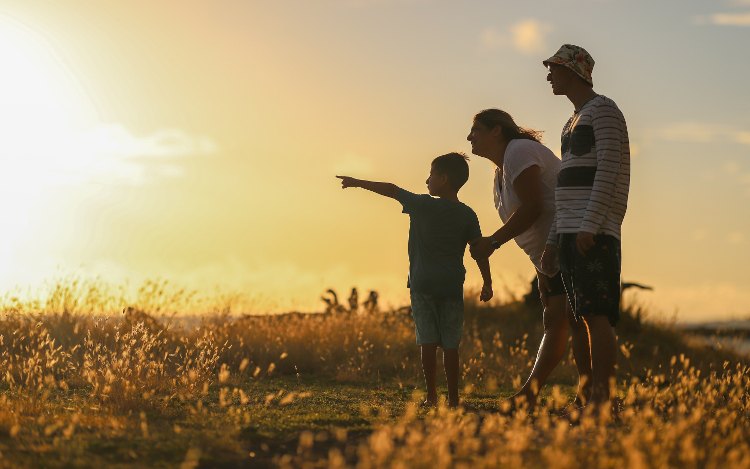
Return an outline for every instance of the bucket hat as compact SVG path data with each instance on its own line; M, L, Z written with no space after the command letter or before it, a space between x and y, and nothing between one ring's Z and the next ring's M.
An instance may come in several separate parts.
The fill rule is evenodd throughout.
M589 84L593 86L592 73L595 61L588 52L583 48L579 46L569 44L565 44L552 56L542 62L545 67L551 63L561 65L567 67Z

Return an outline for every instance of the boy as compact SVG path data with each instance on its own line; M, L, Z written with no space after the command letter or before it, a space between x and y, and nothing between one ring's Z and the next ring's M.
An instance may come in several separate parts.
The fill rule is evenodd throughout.
M410 289L412 312L416 327L416 340L421 349L421 357L427 392L425 406L435 406L437 402L436 383L436 357L437 347L443 348L444 366L449 395L448 404L452 407L458 406L458 347L463 327L463 284L465 276L463 258L466 245L481 238L479 222L473 210L458 200L457 193L468 179L469 170L465 155L450 153L435 158L432 163L429 177L426 182L429 194L416 195L389 183L366 181L344 176L336 176L342 180L342 188L359 187L399 201L410 218L408 249L410 265L407 285ZM493 297L489 260L477 260L484 282L480 297L482 301L489 301Z

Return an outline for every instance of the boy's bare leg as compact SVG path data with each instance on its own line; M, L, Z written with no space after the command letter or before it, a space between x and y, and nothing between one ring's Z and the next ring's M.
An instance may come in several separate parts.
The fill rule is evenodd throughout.
M591 399L592 387L592 374L591 347L589 337L589 333L585 321L576 319L568 300L565 305L571 332L572 350L579 376L579 380L577 394L577 399L581 404L585 404Z
M451 407L457 407L459 402L458 391L459 358L458 349L443 349L443 362L445 371L448 390L448 405Z
M429 405L437 405L436 378L436 361L437 344L421 344L421 358L427 393L426 401L425 403Z
M565 305L568 299L563 295L557 295L548 298L543 314L544 332L538 351L536 359L530 375L523 386L511 399L524 396L529 406L534 407L541 387L551 372L559 363L563 357L567 347L568 333L568 320Z
M599 404L607 402L611 398L610 387L610 383L615 377L615 369L617 346L615 333L606 316L587 316L585 320L589 330L591 346L592 370L592 376L591 399L592 403Z

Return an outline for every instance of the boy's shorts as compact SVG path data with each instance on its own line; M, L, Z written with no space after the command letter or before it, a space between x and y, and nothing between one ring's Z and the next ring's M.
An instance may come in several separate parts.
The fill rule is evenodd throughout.
M594 236L595 244L583 256L579 252L576 245L577 233L565 233L558 236L558 244L560 268L565 289L571 306L576 317L596 315L606 316L613 327L618 323L620 311L621 283L620 277L621 267L621 245L620 240L610 235L600 234Z
M415 322L416 336L416 343L420 345L427 344L438 344L444 349L457 349L462 335L464 310L463 299L439 298L434 295L410 290L412 314Z

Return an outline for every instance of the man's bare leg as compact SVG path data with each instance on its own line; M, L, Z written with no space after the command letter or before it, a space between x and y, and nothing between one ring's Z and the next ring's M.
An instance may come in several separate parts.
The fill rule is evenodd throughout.
M592 316L584 318L589 330L591 347L592 373L591 402L595 404L601 404L609 401L611 397L610 383L615 377L615 368L617 348L616 336L614 330L606 316Z
M592 375L591 346L589 338L589 332L585 322L581 319L577 319L574 314L569 302L566 301L566 310L568 317L571 332L572 350L579 376L577 394L577 400L581 405L585 405L591 398L592 388Z

